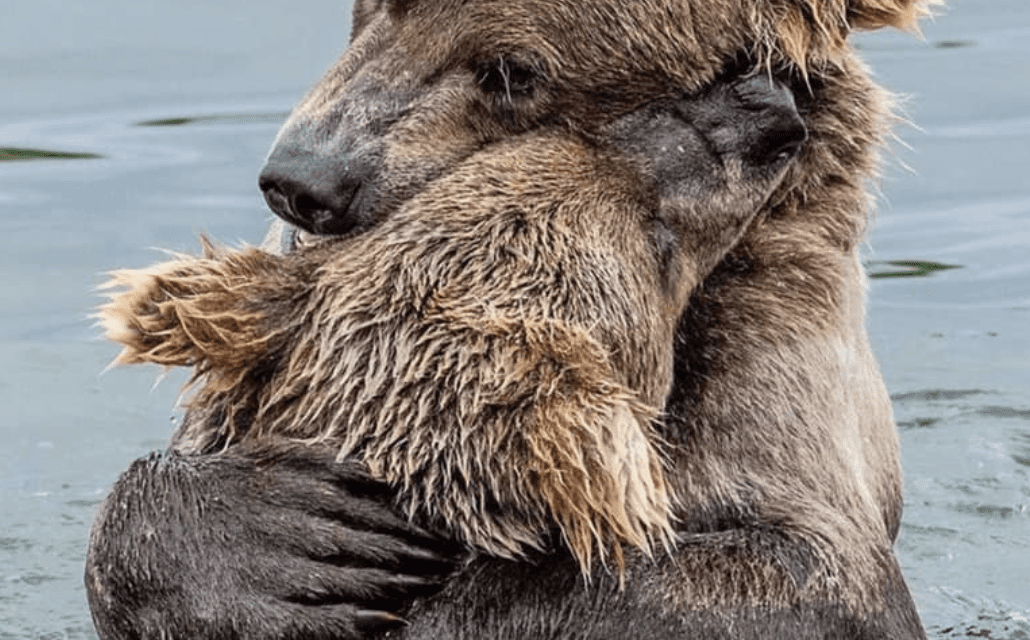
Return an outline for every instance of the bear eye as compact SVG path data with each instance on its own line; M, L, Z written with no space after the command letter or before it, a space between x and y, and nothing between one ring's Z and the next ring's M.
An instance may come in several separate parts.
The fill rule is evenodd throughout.
M507 58L501 56L494 60L486 63L481 63L477 68L475 76L476 82L482 91L493 96L501 97L510 102L516 99L531 97L540 74L531 66L517 63Z

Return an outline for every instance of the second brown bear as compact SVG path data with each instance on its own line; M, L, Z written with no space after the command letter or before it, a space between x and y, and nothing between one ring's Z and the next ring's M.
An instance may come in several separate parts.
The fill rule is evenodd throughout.
M329 443L344 458L363 460L374 476L398 488L402 506L415 521L450 532L474 547L508 558L541 546L555 524L586 573L597 559L622 567L622 544L650 551L671 542L673 497L664 478L662 445L651 425L671 386L676 323L692 291L730 248L776 187L805 131L793 110L783 108L774 130L785 151L775 162L750 163L750 147L768 143L759 131L721 137L727 149L713 151L703 122L687 113L630 114L614 125L613 136L626 140L619 150L603 150L564 135L535 134L475 156L374 230L351 238L325 239L282 256L253 248L229 252L206 243L203 257L181 257L145 270L118 272L110 284L125 287L100 313L109 337L126 345L117 362L195 366L194 387L178 440L185 450L210 451L242 441L296 440ZM755 109L755 102L787 95L777 84L759 75L690 100L696 111ZM657 210L651 184L640 184L642 162L653 172L688 157L691 168ZM783 124L797 128L784 144ZM658 144L679 148L662 157Z

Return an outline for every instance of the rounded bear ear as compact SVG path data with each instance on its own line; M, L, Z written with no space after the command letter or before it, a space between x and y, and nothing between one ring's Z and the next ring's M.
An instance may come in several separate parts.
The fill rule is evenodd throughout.
M886 27L891 27L915 33L919 32L918 22L922 18L931 15L931 7L935 5L942 5L944 0L849 0L847 10L848 22L852 27L871 30Z

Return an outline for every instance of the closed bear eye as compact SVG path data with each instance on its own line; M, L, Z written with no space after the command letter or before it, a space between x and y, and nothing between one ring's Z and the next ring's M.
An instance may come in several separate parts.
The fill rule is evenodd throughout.
M509 103L520 99L532 97L536 86L541 77L541 73L533 66L516 62L504 56L499 56L495 59L481 63L476 67L475 78L477 84L483 92L495 98L499 98Z

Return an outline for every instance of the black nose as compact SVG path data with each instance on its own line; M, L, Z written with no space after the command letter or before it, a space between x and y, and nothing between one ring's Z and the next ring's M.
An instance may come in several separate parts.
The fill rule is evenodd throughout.
M750 134L744 136L744 158L754 166L776 165L791 159L799 153L808 138L808 131L797 109L792 92L786 85L758 74L734 85L734 90L742 111L750 121L745 129L750 129Z
M369 224L370 194L370 171L360 169L355 162L341 162L334 158L289 147L280 146L273 151L259 177L259 185L271 210L284 220L311 233L323 235L343 235Z
M759 166L780 164L798 155L808 137L807 129L799 117L795 114L782 116L767 124L758 138L753 142L749 158L752 164Z

